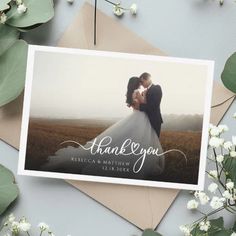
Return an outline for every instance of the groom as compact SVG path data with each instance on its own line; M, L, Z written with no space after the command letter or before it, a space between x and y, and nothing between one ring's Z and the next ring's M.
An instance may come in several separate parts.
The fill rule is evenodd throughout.
M141 84L145 89L146 87L145 93L146 91L146 103L144 104L140 104L139 106L139 110L145 112L148 116L151 124L154 129L159 137L160 137L161 125L163 122L161 113L160 109L160 105L162 97L162 90L160 86L161 85L156 85L152 84L151 76L149 73L145 72L140 76L140 80Z

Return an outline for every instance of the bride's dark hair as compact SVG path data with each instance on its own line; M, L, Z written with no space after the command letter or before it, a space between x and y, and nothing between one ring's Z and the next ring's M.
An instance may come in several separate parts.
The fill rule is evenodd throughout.
M127 87L126 100L126 102L129 107L133 105L133 99L132 97L134 90L138 89L140 86L140 78L138 77L131 77L129 80Z

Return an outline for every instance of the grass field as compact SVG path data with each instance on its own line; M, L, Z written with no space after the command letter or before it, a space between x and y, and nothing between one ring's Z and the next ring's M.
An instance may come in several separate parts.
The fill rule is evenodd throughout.
M66 140L72 140L77 141L83 144L92 139L102 132L112 124L112 123L99 121L95 124L94 121L78 120L54 120L34 119L30 118L27 146L27 152L25 168L29 170L38 170L41 166L47 162L48 156L53 155L60 148L59 144ZM198 177L198 171L200 152L201 132L183 131L166 131L162 130L160 140L163 150L178 149L185 153L187 157L187 164L182 155L178 155L175 153L170 153L166 155L166 165L164 173L159 177L159 181L175 182L182 183L196 184Z

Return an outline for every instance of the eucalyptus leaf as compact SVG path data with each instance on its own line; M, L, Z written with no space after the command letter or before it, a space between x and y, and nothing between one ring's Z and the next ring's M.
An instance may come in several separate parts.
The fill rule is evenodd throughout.
M10 8L9 3L11 0L1 0L0 3L0 11L2 11L6 10Z
M28 47L25 41L21 40L17 40L9 49L0 56L0 69L1 73L0 82L0 107L8 103L16 98L23 90L25 82L26 63L27 57L27 51Z
M8 19L6 23L11 26L13 26L19 28L24 28L28 27L47 22L48 21L53 18L54 14L54 9L53 0L24 0L24 3L28 10L24 13L20 14L17 12L17 8L16 4L12 5L11 10L7 13Z
M142 235L143 236L162 236L162 235L155 231L151 229L145 229Z
M228 173L227 178L231 179L232 181L236 183L236 158L230 157L229 155L225 155L224 161L223 162L223 166L227 172Z
M18 40L19 36L19 31L16 29L12 27L8 26L4 24L0 24L0 55L4 53L10 46L12 46L15 41Z
M234 54L230 56L226 62L224 69L221 75L221 77L222 81L226 88L227 88L233 92L236 93L236 53L234 53Z
M23 33L38 27L41 25L42 25L42 23L38 23L40 24L37 24L27 27L22 28L18 27L17 30L21 32L23 32Z
M0 165L0 215L3 214L8 207L17 197L19 193L19 191L17 186L15 183L14 177L11 171L4 167L5 166Z

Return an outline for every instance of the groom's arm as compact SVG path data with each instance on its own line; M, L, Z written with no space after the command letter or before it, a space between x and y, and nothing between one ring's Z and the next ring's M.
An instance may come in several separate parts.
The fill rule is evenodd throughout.
M145 104L140 104L139 109L140 111L147 112L152 112L158 109L158 107L160 104L162 96L162 91L160 86L155 86L155 91L154 89L151 95L150 93L150 102L149 102Z

